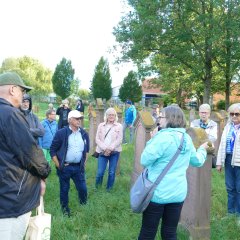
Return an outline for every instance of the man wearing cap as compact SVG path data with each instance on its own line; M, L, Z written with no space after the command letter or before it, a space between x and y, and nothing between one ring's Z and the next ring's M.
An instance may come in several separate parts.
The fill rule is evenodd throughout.
M56 114L59 115L58 128L59 129L60 129L68 125L68 115L71 110L69 107L69 103L67 99L66 99L62 101L62 103L58 109L57 108Z
M60 202L62 209L63 213L70 216L70 210L68 204L69 201L68 196L70 185L70 179L72 179L77 189L79 198L80 204L86 204L87 200L87 190L85 178L85 165L87 158L87 154L89 151L89 137L87 133L80 127L83 116L78 110L71 110L68 115L68 121L69 125L57 131L52 142L50 149L50 154L55 165L59 179L60 187Z
M26 119L19 109L22 102L23 94L33 88L24 85L23 81L19 75L13 72L7 72L0 75L0 239L9 240L22 240L25 234L32 210L39 205L40 195L44 195L45 185L45 181L51 170L49 165L44 157L41 149L37 145L31 133Z
M127 144L126 137L126 129L129 128L130 136L130 143L132 143L133 139L134 129L133 124L136 118L136 109L135 107L130 100L128 100L126 101L125 118L123 126L123 144Z

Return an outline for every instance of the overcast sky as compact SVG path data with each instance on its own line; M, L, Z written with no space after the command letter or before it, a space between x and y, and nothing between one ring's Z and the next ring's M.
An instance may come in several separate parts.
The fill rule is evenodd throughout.
M21 57L25 55L39 60L44 66L49 68L53 71L58 63L61 61L62 57L72 61L72 65L75 70L75 76L81 80L81 88L88 89L96 66L101 56L103 56L108 59L113 82L113 86L120 85L127 74L132 68L131 64L117 66L113 65L114 57L109 55L108 51L114 43L114 37L112 34L113 27L120 21L121 14L125 11L120 0L0 0L0 27L1 31L0 46L0 65L5 58L12 57Z

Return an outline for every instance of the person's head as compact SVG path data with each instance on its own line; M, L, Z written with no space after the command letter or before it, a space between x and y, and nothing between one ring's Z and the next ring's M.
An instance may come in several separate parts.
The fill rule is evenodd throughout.
M161 128L185 128L186 126L186 121L185 116L181 108L176 106L171 106L170 104L170 106L163 108L160 113L159 120L160 118L159 123Z
M69 103L70 102L66 99L62 101L62 104L63 108L66 108L64 109L68 108Z
M56 111L52 109L50 109L46 111L46 117L49 121L53 121L56 120Z
M50 108L48 109L54 109L54 107L52 103L49 103L48 107Z
M9 102L15 107L20 107L22 103L23 94L27 91L28 91L34 88L25 85L22 79L17 73L13 72L8 72L0 74L0 96Z
M202 104L201 106L200 104L199 111L199 116L202 121L202 122L207 123L209 119L211 112L211 108L209 104Z
M77 110L73 110L69 112L68 116L68 120L69 126L75 130L79 128L81 126L81 122L83 118L83 115Z
M113 123L118 121L118 117L116 112L114 108L108 108L105 113L104 117L104 121L107 123Z
M82 100L79 98L77 101L77 105L82 104Z
M23 95L23 96L21 108L23 110L31 110L32 106L31 107L32 103L30 95L26 94Z
M126 106L129 107L132 105L132 101L131 100L127 100L126 102Z
M233 104L228 108L229 118L232 123L236 125L236 124L240 124L240 103L235 103Z

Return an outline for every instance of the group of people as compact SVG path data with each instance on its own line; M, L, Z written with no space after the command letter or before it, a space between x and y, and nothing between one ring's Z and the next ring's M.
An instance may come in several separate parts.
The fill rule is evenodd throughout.
M85 166L90 145L88 133L81 126L84 109L83 103L79 100L75 110L70 110L68 101L64 100L57 110L50 106L46 113L46 118L40 123L37 117L32 111L32 99L26 92L31 90L31 87L25 85L20 76L13 72L0 74L0 200L0 239L22 239L25 233L32 210L39 205L40 195L45 194L46 180L51 171L50 164L51 158L55 164L60 186L60 203L64 214L71 216L68 195L71 178L77 189L80 204L87 204L87 189L85 175ZM191 127L196 127L204 129L209 139L196 150L190 137L186 132L186 118L180 107L173 105L164 108L159 112L157 120L160 126L153 133L142 153L140 161L143 167L148 168L148 179L154 182L170 160L179 147L182 137L183 144L179 155L155 190L150 203L142 215L142 224L138 239L155 239L160 219L162 219L161 230L162 239L177 239L176 233L182 207L187 194L187 182L186 173L188 166L201 167L206 160L208 144L210 140L214 146L217 139L217 124L210 119L211 107L207 104L202 104L199 109L199 118L191 123ZM96 150L99 154L98 159L98 164L95 183L97 188L102 185L104 174L108 165L108 178L106 188L108 192L114 187L116 169L123 143L126 143L126 128L130 130L130 142L133 142L133 125L136 118L136 109L131 101L127 99L126 104L125 118L123 125L119 123L117 114L114 108L108 108L105 113L104 120L97 128L96 139ZM240 104L234 104L229 107L229 120L224 129L217 154L216 168L220 173L225 166L225 181L228 198L228 214L240 217L240 117ZM57 124L56 120L56 114L60 116Z

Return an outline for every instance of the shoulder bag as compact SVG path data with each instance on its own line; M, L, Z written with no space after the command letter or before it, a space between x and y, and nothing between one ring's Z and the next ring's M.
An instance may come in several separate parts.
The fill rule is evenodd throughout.
M139 175L137 179L133 185L130 192L130 202L131 208L134 213L142 213L147 207L148 206L151 199L156 188L162 179L166 174L173 164L175 160L176 160L182 149L184 137L183 133L181 140L180 145L172 158L164 169L158 177L155 182L151 182L148 178L148 170L147 168L143 170L143 172Z
M92 157L98 158L100 153L99 154L96 150L92 155ZM104 140L108 134L112 128L112 126L107 132L104 137Z

